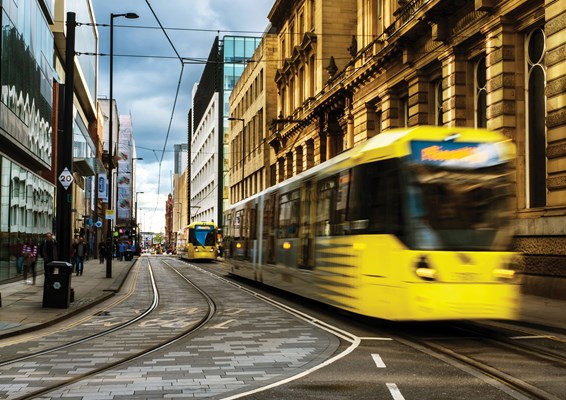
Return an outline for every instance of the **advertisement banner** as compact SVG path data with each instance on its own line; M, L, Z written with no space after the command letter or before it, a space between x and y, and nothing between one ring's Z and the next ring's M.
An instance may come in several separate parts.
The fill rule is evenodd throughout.
M130 222L132 217L132 176L131 159L133 135L132 129L132 125L130 116L120 116L120 126L118 152L117 185L117 202L116 206L117 214L117 225L127 226Z
M108 197L108 193L107 176L105 175L99 174L97 179L98 185L98 199L104 202L108 201L107 195Z

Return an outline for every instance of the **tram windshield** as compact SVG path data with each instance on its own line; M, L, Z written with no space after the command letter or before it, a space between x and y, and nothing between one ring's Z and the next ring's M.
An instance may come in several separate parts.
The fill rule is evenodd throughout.
M189 241L192 245L197 246L216 246L216 230L209 226L198 226L189 230Z
M510 238L511 200L513 193L509 177L509 170L505 164L473 170L465 169L449 169L436 166L414 165L410 166L410 179L408 191L409 213L414 248L421 249L472 250L503 250L508 247Z

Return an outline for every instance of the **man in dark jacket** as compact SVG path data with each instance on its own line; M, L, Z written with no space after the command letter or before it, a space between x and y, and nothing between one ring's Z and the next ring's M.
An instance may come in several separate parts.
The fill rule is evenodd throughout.
M44 259L44 266L46 273L52 272L48 267L47 269L48 264L57 259L57 245L55 241L51 232L46 233L46 239L40 244L39 251L40 256Z

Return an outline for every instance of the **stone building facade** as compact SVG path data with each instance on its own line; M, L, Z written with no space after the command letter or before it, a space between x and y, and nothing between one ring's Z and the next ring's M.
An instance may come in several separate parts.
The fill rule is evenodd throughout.
M516 172L516 223L515 250L522 252L522 269L525 292L566 299L566 31L566 6L559 0L506 1L484 0L338 0L330 2L319 0L277 0L268 16L278 38L279 63L275 77L277 92L277 118L272 121L268 140L274 151L275 183L295 175L383 131L397 127L423 125L467 126L482 127L502 132L514 141L517 147Z
M276 103L277 99L276 90L273 84L276 70L277 44L275 35L265 35L255 51L248 65L232 90L230 97L230 113L228 119L231 123L229 132L230 154L230 163L229 174L230 190L229 197L231 204L235 203L260 191L271 185L270 148L266 140L269 122L275 118Z

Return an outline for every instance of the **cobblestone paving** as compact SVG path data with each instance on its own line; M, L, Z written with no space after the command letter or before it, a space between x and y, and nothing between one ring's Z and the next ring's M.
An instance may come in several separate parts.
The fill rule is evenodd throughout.
M146 349L165 343L183 333L199 322L209 310L201 294L178 279L178 275L167 268L156 266L154 273L160 293L160 303L157 309L146 318L126 328L93 340L18 363L0 367L0 399L14 399L52 385L60 383L140 353ZM30 342L15 345L11 353L23 353L22 348L26 346L28 351L58 345L64 342L83 337L87 334L105 330L109 327L131 317L147 307L152 302L147 267L142 267L137 285L135 296L110 311L108 315L103 315L90 319L84 324L59 333ZM2 359L10 359L5 353L2 348ZM189 302L193 307L184 307ZM179 308L179 300L184 304Z
M221 398L236 393L248 391L299 373L330 357L336 350L339 344L338 339L324 331L314 327L223 282L185 264L171 261L200 288L214 299L218 312L205 328L165 349L132 362L121 368L102 373L91 379L86 379L40 398L93 399ZM179 304L183 297L173 292L172 300L177 307L191 307L191 304Z

